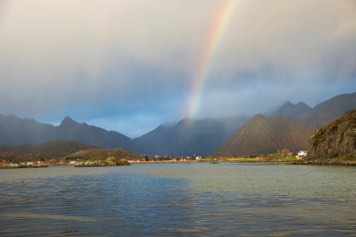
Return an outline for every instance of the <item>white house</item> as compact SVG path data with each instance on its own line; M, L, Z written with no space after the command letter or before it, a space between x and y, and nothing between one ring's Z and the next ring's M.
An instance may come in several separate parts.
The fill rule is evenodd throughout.
M303 150L302 150L298 152L298 156L299 158L303 158L307 156L307 151Z

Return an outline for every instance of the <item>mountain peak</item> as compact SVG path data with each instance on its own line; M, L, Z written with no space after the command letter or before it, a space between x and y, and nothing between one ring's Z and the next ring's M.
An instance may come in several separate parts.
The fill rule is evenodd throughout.
M291 103L290 101L286 101L274 114L274 115L289 116L297 116L297 117L307 113L311 111L311 109L308 105L301 101L296 104Z
M283 107L290 106L294 106L294 104L288 100L284 102L282 106Z
M267 118L262 114L257 114L253 116L250 120L257 120L255 121L262 120L266 120Z
M66 116L61 123L60 126L72 126L78 124L78 123L68 116Z
M298 106L305 106L309 107L307 104L302 101L300 101L295 105Z

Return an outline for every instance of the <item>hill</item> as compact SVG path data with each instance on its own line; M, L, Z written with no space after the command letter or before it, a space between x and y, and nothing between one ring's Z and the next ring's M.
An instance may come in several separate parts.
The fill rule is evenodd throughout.
M215 152L215 155L222 156L244 156L264 154L272 153L285 148L293 152L308 148L308 136L314 129L314 128L288 117L277 116L268 118L262 115L256 115L243 125L238 132L234 135Z
M352 160L356 161L356 108L346 113L339 118L329 123L323 127L317 130L312 136L310 140L310 146L307 159L308 161L327 162L335 162Z
M134 139L134 141L138 148L138 152L143 154L156 155L205 155L210 153L216 149L232 135L247 119L245 116L235 118L213 119L184 119L173 125L168 126L162 125L150 132L138 138Z
M21 119L15 116L6 116L0 115L0 145L11 145L34 144L41 144L50 141L56 140L73 141L98 147L109 148L125 148L130 150L134 149L134 145L131 139L117 132L105 130L101 128L89 125L85 123L79 123L68 117L64 118L64 119L59 126L52 126L54 125L40 123L32 119Z
M126 160L135 159L140 159L141 157L124 149L120 148L115 150L107 149L93 148L95 149L91 149L83 150L70 154L66 156L66 160L78 160L76 159L85 160L92 160L90 161L99 160L105 160L110 157L114 157L117 159L128 159Z
M29 161L40 160L44 161L52 159L59 159L75 152L82 150L91 149L96 148L93 146L79 143L75 142L65 141L52 141L43 144L33 145L4 146L0 146L0 160L11 161L15 162L24 161Z

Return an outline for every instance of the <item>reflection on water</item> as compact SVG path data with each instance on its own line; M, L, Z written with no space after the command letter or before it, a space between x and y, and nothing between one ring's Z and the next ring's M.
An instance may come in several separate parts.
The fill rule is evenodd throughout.
M214 165L198 163L199 164L159 164L135 165L128 167L75 168L71 167L53 167L42 169L0 170L0 236L178 236L356 236L356 216L353 212L356 208L356 173L354 167L299 166L255 164L224 164Z
M82 217L78 216L74 216L56 215L43 214L27 213L20 213L17 212L13 213L1 213L0 216L14 218L31 218L48 219L61 220L74 221L78 221L87 222L96 221L95 219L91 218Z

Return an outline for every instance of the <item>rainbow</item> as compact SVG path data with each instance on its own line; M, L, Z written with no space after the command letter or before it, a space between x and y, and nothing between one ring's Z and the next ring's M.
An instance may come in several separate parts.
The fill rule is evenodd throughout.
M209 35L208 40L203 48L202 54L201 54L197 69L194 74L192 81L191 92L188 103L188 107L187 118L194 118L198 114L199 110L201 96L203 87L208 77L213 60L215 54L219 47L221 40L228 25L230 19L236 7L238 0L225 0L221 6L215 19Z

